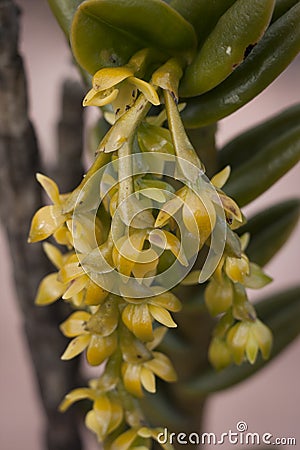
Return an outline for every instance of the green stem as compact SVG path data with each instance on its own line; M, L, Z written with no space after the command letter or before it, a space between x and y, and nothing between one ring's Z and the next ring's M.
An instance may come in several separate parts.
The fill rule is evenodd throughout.
M199 176L199 170L204 172L204 168L195 151L186 133L175 101L170 91L164 90L164 95L167 115L169 128L171 133L172 139L176 154L180 159L179 164L182 171L187 180L195 183Z

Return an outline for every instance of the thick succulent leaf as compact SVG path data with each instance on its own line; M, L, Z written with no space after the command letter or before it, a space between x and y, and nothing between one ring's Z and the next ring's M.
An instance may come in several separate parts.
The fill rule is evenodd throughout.
M300 125L285 133L274 142L270 142L249 160L234 171L224 189L228 195L234 198L240 206L244 206L255 199L269 188L300 160Z
M236 0L218 0L214 1L200 0L171 0L170 5L177 11L189 22L194 26L198 39L198 44L200 45L213 29L220 18L225 12Z
M218 85L230 75L247 57L253 48L262 37L270 22L274 6L274 0L237 0L223 15L211 32L191 64L187 68L180 85L180 95L187 97L199 95L212 89Z
M240 366L231 366L220 372L210 370L182 386L182 393L189 396L206 396L214 392L226 389L246 379L258 371L271 361L293 341L300 333L300 286L262 300L257 305L257 313L265 324L270 327L275 337L270 359L265 361L261 358L253 365L246 363Z
M300 1L298 0L276 0L275 5L275 6L272 18L272 22L276 21L276 20L284 14L297 3Z
M84 0L47 0L50 6L53 13L62 29L68 38L70 30L72 21L77 8Z
M182 114L186 127L191 128L195 128L212 123L229 115L243 106L254 98L276 79L296 56L300 50L300 29L299 25L300 17L300 4L299 2L269 27L264 36L241 65L225 80L215 88L208 92L193 99L187 101L187 105Z
M124 65L134 53L143 48L148 47L156 49L167 56L175 54L183 54L189 59L196 46L196 37L193 27L178 13L165 3L158 0L150 0L146 2L121 0L88 0L81 5L75 15L71 33L71 39L74 56L82 67L92 74L103 67L110 67Z
M224 146L218 153L218 165L220 169L229 164L232 170L233 170L245 163L255 155L259 153L265 146L272 142L276 142L276 140L280 138L288 131L295 127L299 126L300 122L300 103L294 105L278 114L240 134Z
M251 237L250 242L247 248L247 255L249 256L250 260L262 266L268 263L272 258L278 252L288 239L296 226L298 222L300 213L300 200L296 199L293 199L277 204L255 215L241 228L237 231L241 235L246 232L249 232Z

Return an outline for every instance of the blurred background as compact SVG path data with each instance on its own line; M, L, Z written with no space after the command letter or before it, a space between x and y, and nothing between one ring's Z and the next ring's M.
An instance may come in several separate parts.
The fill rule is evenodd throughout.
M232 389L213 396L208 404L204 431L220 433L236 429L237 422L242 420L247 422L249 431L263 433L268 432L279 437L295 437L298 442L296 448L300 448L300 434L299 427L300 405L299 373L300 369L300 344L299 339L282 355L256 376ZM0 278L2 311L2 323L0 329L1 370L0 375L0 411L1 415L0 432L0 449L5 450L40 450L43 425L43 415L37 393L28 350L23 334L22 321L15 298L14 287L12 282L10 258L2 230L0 230L0 242L1 264ZM56 144L55 129L60 101L59 97L62 80L67 76L76 78L77 74L72 66L69 52L63 35L51 14L46 0L18 0L17 4L22 8L21 35L21 51L24 58L28 81L31 117L35 125L45 164L54 162ZM299 79L300 75L300 59L298 58L277 80L254 101L220 123L217 141L221 144L248 127L259 122L292 104L300 101ZM268 274L274 278L274 282L264 290L259 292L259 296L272 292L276 292L299 281L299 273L300 231L299 226L289 242L266 268ZM261 210L272 203L291 197L300 196L300 170L298 165L273 187L246 209L246 215ZM95 448L91 439L90 448Z

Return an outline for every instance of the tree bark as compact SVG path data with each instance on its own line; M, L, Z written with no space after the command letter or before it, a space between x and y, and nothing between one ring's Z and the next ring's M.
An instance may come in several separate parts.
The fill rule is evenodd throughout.
M31 219L34 213L42 204L41 189L34 177L34 173L41 170L41 165L38 146L34 129L28 117L28 105L26 79L22 59L18 53L18 7L10 0L0 0L0 171L0 185L1 193L0 216L9 244L12 260L17 300L24 320L24 328L36 375L41 397L47 420L44 441L44 448L51 450L81 450L81 443L78 431L77 414L75 409L63 415L57 411L57 406L67 392L77 384L78 360L62 363L59 356L66 346L67 342L56 327L66 316L66 309L59 304L43 309L34 305L34 299L39 282L51 269L40 244L27 244L27 236ZM77 132L78 146L82 137L82 125L77 128L75 123L75 135ZM67 157L61 156L60 167L66 164ZM81 168L77 161L76 177ZM72 181L70 175L68 182Z

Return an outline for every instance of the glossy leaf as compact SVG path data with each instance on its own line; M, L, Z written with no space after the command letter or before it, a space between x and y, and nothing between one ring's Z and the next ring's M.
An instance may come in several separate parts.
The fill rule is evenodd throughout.
M161 56L161 52L167 56L175 54L183 54L189 59L196 46L196 38L193 27L179 14L165 3L158 0L150 0L146 2L121 0L88 0L81 5L75 15L71 33L71 39L74 56L82 67L92 74L104 67L125 65L132 55L142 48L149 47L156 49Z
M217 0L213 1L201 0L171 0L170 5L176 10L188 21L194 26L198 39L198 45L201 44L208 35L213 29L220 18L225 12L236 0Z
M68 38L73 18L78 6L84 1L82 0L47 0L50 6L53 13L62 29Z
M250 242L247 248L247 255L249 256L250 260L262 266L268 263L272 258L278 252L288 239L296 226L298 222L300 213L300 200L296 199L292 199L275 205L253 216L242 228L238 230L239 235L249 231L251 237Z
M228 78L215 88L210 91L187 102L187 105L182 114L185 125L189 128L195 128L212 123L229 115L243 106L255 97L277 78L295 57L300 50L300 29L299 25L300 17L300 3L298 3L269 27L264 36L246 59Z
M274 0L237 0L222 16L204 43L196 57L186 70L180 86L180 95L187 97L195 96L211 90L229 76L235 69L246 58L252 49L262 37L270 22L274 6Z
M276 142L277 139L282 137L285 133L300 124L300 104L296 104L261 123L245 131L227 143L218 153L218 164L220 169L229 164L232 170L235 169L245 163L255 155L259 153L266 145L272 142Z
M246 379L258 371L271 361L287 347L300 333L300 287L296 287L276 295L271 296L260 301L257 305L257 313L265 324L270 327L275 337L273 349L271 355L270 360L265 361L261 358L253 365L246 363L240 366L231 366L220 372L210 370L184 385L182 389L182 394L190 396L206 396L214 392L226 389Z
M275 5L275 6L272 18L272 22L274 22L275 21L285 13L299 1L300 0L276 0Z
M299 161L300 157L300 125L285 133L274 142L265 145L258 154L256 154L244 164L231 173L232 174L224 189L228 195L234 198L241 207L252 201L268 189Z

